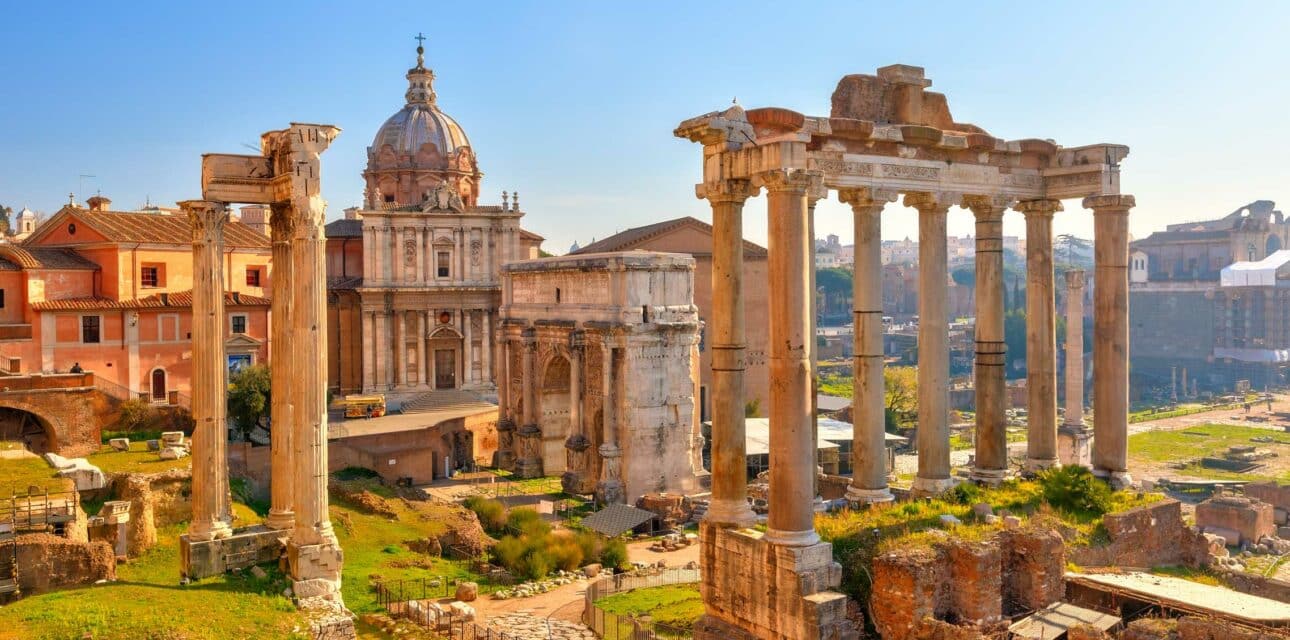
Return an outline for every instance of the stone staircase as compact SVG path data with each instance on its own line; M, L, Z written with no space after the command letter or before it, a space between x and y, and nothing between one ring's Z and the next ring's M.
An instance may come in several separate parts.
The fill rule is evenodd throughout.
M463 390L442 390L423 393L403 402L400 408L401 413L408 414L442 411L449 411L477 406L488 402L480 396L472 392Z

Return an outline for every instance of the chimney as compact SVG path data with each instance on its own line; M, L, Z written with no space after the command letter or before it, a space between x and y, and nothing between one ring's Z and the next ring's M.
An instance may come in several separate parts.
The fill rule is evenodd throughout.
M87 203L90 211L108 211L111 203L109 198L100 195L96 195L87 199Z

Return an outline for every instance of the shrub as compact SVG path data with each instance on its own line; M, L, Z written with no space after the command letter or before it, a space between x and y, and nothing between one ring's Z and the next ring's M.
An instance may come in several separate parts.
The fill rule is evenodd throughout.
M1045 502L1057 509L1087 516L1101 516L1112 509L1112 492L1109 486L1097 478L1085 467L1073 465L1050 469L1040 473L1038 477Z
M504 504L496 500L484 498L480 496L471 496L464 501L463 505L476 514L483 528L491 534L501 533L507 524L507 515Z
M963 482L954 486L948 493L946 497L951 501L957 504L964 505L972 505L981 501L982 489L974 483L970 482Z
M605 543L600 555L600 562L604 568L619 569L625 569L629 568L628 553L625 542L620 538L614 538L609 540Z
M535 510L528 508L517 508L512 510L507 514L506 523L507 528L522 535L526 535L534 537L540 537L550 533L550 527Z
M147 401L141 398L132 398L121 403L119 416L117 422L117 431L128 434L150 430L154 428L158 421L158 416L154 407Z

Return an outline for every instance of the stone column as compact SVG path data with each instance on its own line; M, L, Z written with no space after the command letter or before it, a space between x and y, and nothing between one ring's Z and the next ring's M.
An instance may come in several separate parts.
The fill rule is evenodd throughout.
M537 400L537 390L535 384L536 367L535 363L537 347L536 333L533 328L527 328L522 331L523 353L523 425L518 429L519 443L519 451L515 474L521 478L534 478L543 476L542 443L542 434L538 423Z
M601 476L596 487L596 502L601 505L621 503L625 502L625 487L622 481L620 461L622 454L617 437L617 426L619 418L619 390L616 385L619 373L613 356L614 352L606 333L605 341L601 343L602 352L603 436L599 450L602 460Z
M918 473L912 485L914 495L935 495L943 492L955 485L951 475L948 418L948 368L949 364L948 329L947 212L959 198L950 194L915 192L904 195L904 204L919 211L919 283L918 306L920 318L918 340L918 425L917 429Z
M294 233L294 221L288 206L273 203L271 216L273 284L271 304L271 340L274 355L270 363L271 385L271 447L270 510L265 522L268 527L279 530L292 529L295 521L294 511L293 426L291 400L295 383L292 341L292 291L295 285L292 275L292 237ZM364 359L364 389L370 385L369 373ZM370 327L368 314L363 313L365 336Z
M362 389L362 393L368 393L374 390L375 380L375 346L376 348L374 313L360 307L362 322Z
M746 498L747 470L745 435L745 398L744 379L746 346L743 298L743 252L742 211L745 200L758 191L746 180L730 180L699 185L696 191L700 197L708 199L713 211L712 312L708 327L710 338L712 377L711 475L712 496L705 520L715 524L742 527L751 525L756 519Z
M393 379L396 386L402 387L407 385L407 364L406 359L407 355L406 340L406 310L396 309L394 313L394 374Z
M963 203L974 213L976 237L975 258L975 354L974 369L975 415L975 462L971 477L978 482L997 483L1009 476L1007 443L1006 388L1006 345L1004 331L1004 277L1002 223L1008 200L987 196L966 196Z
M1067 298L1065 388L1066 404L1064 419L1058 434L1058 451L1061 465L1089 465L1088 444L1089 434L1083 418L1083 298L1086 279L1084 270L1072 269L1066 272Z
M1028 429L1026 469L1033 472L1058 465L1057 434L1055 296L1052 237L1052 222L1054 213L1061 210L1061 202L1056 200L1033 200L1020 202L1016 208L1026 216L1026 265L1027 275L1026 306Z
M1083 206L1094 211L1094 251L1095 257L1094 292L1094 443L1092 457L1094 473L1108 478L1116 487L1125 487L1133 483L1127 468L1129 326L1128 269L1128 215L1135 202L1133 196L1126 195L1091 196L1083 201Z
M594 492L595 480L588 472L589 466L588 453L591 443L586 435L582 408L583 396L583 378L585 335L583 331L575 330L569 337L570 379L570 435L565 444L567 451L567 468L562 477L562 486L566 492L573 494L585 494Z
M885 203L895 199L895 194L862 188L839 190L838 200L851 206L854 219L854 268L853 291L854 317L854 381L852 401L853 440L852 453L852 481L846 492L847 499L854 504L892 501L893 497L887 483L885 428L884 366L882 312L881 228L880 215Z
M492 357L493 324L492 314L490 310L486 309L482 311L483 320L482 323L483 334L481 338L481 381L487 384L494 382Z
M814 428L811 414L811 359L814 337L809 335L811 303L809 286L811 269L808 230L807 193L821 179L818 174L798 169L781 169L761 173L756 177L768 193L769 235L769 295L776 303L770 308L770 373L773 383L770 398L770 499L767 540L780 546L807 546L820 542L814 527L813 503L815 472Z
M499 331L499 343L498 348L500 359L498 389L499 406L497 462L498 468L509 471L514 469L516 459L515 440L516 423L513 416L514 404L512 397L511 375L511 342L508 338L505 323Z
M466 386L474 383L474 358L473 335L473 322L474 312L471 310L462 310L463 345L462 354L463 361L462 370L462 380L459 386Z
M195 423L192 447L192 518L187 532L191 541L207 541L231 536L231 511L226 451L227 435L226 401L227 389L227 363L225 353L223 266L224 227L230 217L223 203L192 200L179 203L192 225L193 286L192 331L192 415Z
M417 359L417 381L420 386L426 386L429 382L427 375L426 356L426 338L428 327L427 317L425 311L419 311L416 313L417 323L417 330L415 336Z
M292 588L298 601L318 597L339 601L343 555L332 529L328 506L328 424L326 400L327 378L326 270L325 203L320 193L319 174L319 155L339 132L337 128L324 125L294 125L277 140L280 147L275 154L289 152L287 157L274 161L296 169L291 179L291 215L295 218L292 248L292 303L294 375L297 383L292 387L295 509L295 526L287 551L289 570L294 581Z

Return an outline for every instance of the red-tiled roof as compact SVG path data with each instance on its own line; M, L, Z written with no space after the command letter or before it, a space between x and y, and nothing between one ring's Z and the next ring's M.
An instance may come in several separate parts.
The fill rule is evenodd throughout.
M99 297L82 297L52 300L32 303L33 310L42 311L63 311L117 309L180 308L192 308L192 290L162 293L135 299L116 300ZM271 301L267 298L235 292L224 292L226 307L269 306Z
M66 205L55 216L66 214L74 217L112 242L144 243L190 245L192 241L192 233L190 221L182 214L105 211L94 211ZM271 245L267 236L240 222L230 220L225 226L225 246L232 248L253 248L270 249Z
M649 225L629 229L592 243L573 252L574 255L623 251L639 248L644 241L687 226L694 228L710 236L714 233L711 225L692 217L686 216ZM767 257L767 249L752 242L744 240L744 256L749 257Z
M0 270L39 269L98 270L99 266L69 249L24 246L0 241Z
M520 229L520 235L523 239L540 241L545 240L545 238L535 233L525 229Z

